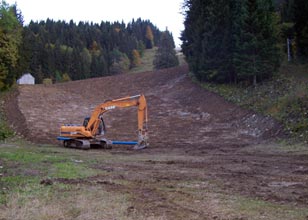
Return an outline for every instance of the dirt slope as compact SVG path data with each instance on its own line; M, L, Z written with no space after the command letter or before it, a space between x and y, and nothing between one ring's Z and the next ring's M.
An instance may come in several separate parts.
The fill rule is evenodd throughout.
M200 198L196 202L196 195L187 196L187 191L183 192L181 186L169 191L170 199L166 195L166 191L160 189L175 187L182 182L193 180L203 183L212 182L218 188L218 192L228 195L239 195L281 205L288 204L293 207L307 207L308 203L307 173L308 169L307 155L290 154L277 151L271 146L268 150L266 145L257 146L249 145L265 141L277 136L281 130L280 126L273 120L242 109L226 101L220 97L201 88L189 80L187 66L153 72L148 72L140 74L126 74L46 86L42 85L28 86L22 86L18 88L19 96L12 96L6 104L8 119L18 132L22 133L31 141L41 143L57 143L56 138L58 134L60 125L64 123L82 123L84 117L89 115L95 106L109 99L119 98L124 96L144 93L148 101L150 148L143 151L128 151L124 148L114 148L111 152L115 154L135 155L140 154L155 158L161 155L168 155L170 160L163 162L149 160L141 162L124 163L114 167L113 178L130 181L132 188L135 208L144 212L167 216L166 219L252 219L239 216L231 217L222 216L214 210L215 200L210 200L206 192L213 190L203 185L198 192ZM105 115L105 120L108 130L108 138L115 140L135 140L137 125L135 108L115 110ZM185 200L189 204L197 204L201 201L202 206L189 209L186 205L178 205ZM265 219L261 210L256 219ZM120 185L115 191L124 190ZM181 198L175 201L170 198ZM213 218L211 212L215 213Z
M143 93L147 98L149 110L149 128L151 145L156 146L162 145L203 144L229 144L242 145L273 136L280 130L273 120L261 117L251 112L239 108L225 101L218 96L200 88L189 80L187 66L159 71L136 74L126 74L108 77L91 79L47 86L43 85L27 86L21 86L17 89L19 93L17 100L13 100L8 107L9 120L31 141L42 143L54 143L58 134L60 125L64 123L82 123L84 117L89 115L95 106L106 100ZM136 108L116 110L106 114L105 119L107 125L109 138L128 140L136 139ZM22 117L24 117L26 123L18 123Z

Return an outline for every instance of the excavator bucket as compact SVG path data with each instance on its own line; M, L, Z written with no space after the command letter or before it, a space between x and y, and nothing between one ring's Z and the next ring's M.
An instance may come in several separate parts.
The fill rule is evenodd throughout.
M149 145L144 143L146 142L143 141L140 143L133 141L112 141L112 144L115 145L134 145L133 149L136 150L140 150L145 148Z
M147 146L148 145L144 144L141 145L138 144L134 146L133 149L136 150L140 150L146 148Z
M149 144L145 141L141 141L137 143L133 148L135 150L140 150L148 147Z

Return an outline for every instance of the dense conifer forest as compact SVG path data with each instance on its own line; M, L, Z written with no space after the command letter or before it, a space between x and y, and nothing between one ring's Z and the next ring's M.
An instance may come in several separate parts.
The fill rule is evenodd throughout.
M127 71L130 68L135 65L133 61L142 55L143 51L157 45L161 35L161 31L148 20L137 19L127 24L123 22L102 22L99 24L79 22L78 25L72 21L68 23L61 21L54 21L49 19L46 21L36 22L32 22L23 29L23 41L22 45L23 69L33 73L39 83L45 78L50 78L56 81L61 81L70 79L75 80L108 75Z
M182 48L189 64L191 70L199 81L206 81L222 83L234 83L255 84L273 76L288 52L288 61L295 60L302 62L306 62L308 54L308 1L302 0L217 0L186 0L184 4L185 23L185 29L182 34L182 39L183 43Z

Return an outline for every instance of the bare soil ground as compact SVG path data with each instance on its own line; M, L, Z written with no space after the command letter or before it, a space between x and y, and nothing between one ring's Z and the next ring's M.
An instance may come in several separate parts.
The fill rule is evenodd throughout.
M216 95L201 88L189 80L187 67L181 67L139 74L126 74L46 86L42 85L28 86L20 86L16 98L12 97L5 103L8 119L17 131L33 142L55 144L60 125L64 123L82 123L84 117L89 115L95 106L109 99L120 98L128 95L145 94L148 103L150 147L138 152L115 146L109 153L116 155L139 156L146 159L142 161L112 164L105 163L94 168L108 171L108 179L104 176L97 176L81 179L56 179L55 181L67 184L102 185L110 191L120 192L133 194L133 204L127 212L141 212L146 216L164 216L160 219L252 219L241 212L228 216L226 211L219 208L217 195L240 196L244 198L256 199L273 204L302 208L308 206L308 155L289 154L264 147L283 132L281 126L271 118L261 116L253 112L239 108ZM136 109L127 109L115 110L106 114L104 119L107 126L107 137L113 140L136 140ZM269 219L267 213L259 212L256 219ZM94 150L90 153L101 154L101 150ZM117 184L121 182L128 182L131 184Z

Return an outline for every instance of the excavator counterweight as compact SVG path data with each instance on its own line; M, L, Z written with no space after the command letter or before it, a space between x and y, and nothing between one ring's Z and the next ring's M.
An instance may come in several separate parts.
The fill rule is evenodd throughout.
M115 144L130 145L135 145L133 149L142 149L148 147L147 123L148 119L147 110L147 105L146 101L145 96L141 94L141 95L132 96L128 96L123 98L111 100L105 102L95 107L90 117L85 118L83 125L67 124L61 126L60 131L60 135L57 139L63 142L64 147L70 147L82 149L88 149L92 146L97 146L105 148L111 148L111 145ZM116 108L125 108L132 107L137 106L138 128L138 141L134 142L134 141L129 142L121 141L113 141L105 139L103 136L106 130L105 125L103 118L103 114Z

